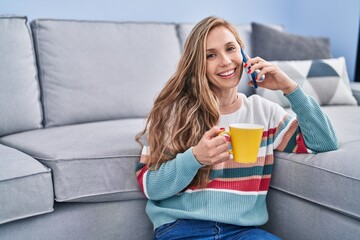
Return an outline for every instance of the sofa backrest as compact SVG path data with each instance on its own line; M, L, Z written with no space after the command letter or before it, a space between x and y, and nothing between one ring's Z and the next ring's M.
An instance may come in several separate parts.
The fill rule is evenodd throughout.
M182 24L139 22L114 22L37 19L31 22L32 37L29 33L26 17L3 17L0 20L0 44L0 65L2 70L0 74L0 136L32 129L41 128L43 123L47 127L115 119L145 117L150 109L155 98L165 83L174 72L186 38L195 24ZM243 24L235 26L246 44L245 51L251 55L251 24ZM244 73L238 91L250 96L255 91L247 86L248 78Z
M37 78L37 72L33 44L27 23L27 18L19 16L0 16L0 106L0 136L33 129L42 128L42 113L40 101L40 93Z
M44 123L46 127L96 121L126 118L145 117L150 109L157 94L176 68L177 62L180 56L180 47L175 24L150 23L82 21L37 19L31 22L31 26L36 50L44 113Z

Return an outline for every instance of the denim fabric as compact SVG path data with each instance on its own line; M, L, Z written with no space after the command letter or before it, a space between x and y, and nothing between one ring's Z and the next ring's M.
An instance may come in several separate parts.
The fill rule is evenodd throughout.
M189 239L196 240L194 239L209 240L216 240L220 239L225 240L279 240L281 239L263 230L256 227L244 227L216 222L211 221L195 220L191 220L179 219L174 222L162 225L155 230L154 240L168 240L185 239Z

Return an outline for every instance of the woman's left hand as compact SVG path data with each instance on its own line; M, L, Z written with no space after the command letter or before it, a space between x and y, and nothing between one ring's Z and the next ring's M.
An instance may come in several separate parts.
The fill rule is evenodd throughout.
M265 77L263 81L257 83L259 87L266 88L272 90L281 90L285 94L291 93L297 86L297 84L284 73L276 64L270 63L259 57L251 58L247 56L248 60L247 61L246 70L249 71L248 67L251 66L249 74L253 73L255 70L259 70L258 77L263 76ZM251 80L248 85L253 86L253 82Z

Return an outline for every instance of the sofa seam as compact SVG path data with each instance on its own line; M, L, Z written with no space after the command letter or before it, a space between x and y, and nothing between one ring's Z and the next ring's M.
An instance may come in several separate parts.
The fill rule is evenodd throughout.
M30 217L34 217L45 214L54 212L54 207L52 206L51 208L45 211L37 212L32 213L34 214L29 214L21 216L22 217L10 218L9 220L5 221L0 221L0 225L3 224L4 224L18 220L25 219Z
M0 19L27 19L27 16L25 15L9 14L0 14Z
M161 25L169 25L167 26L175 25L176 23L172 21L167 22L155 21L119 21L113 20L115 21L107 20L90 20L70 19L66 19L46 18L38 18L35 20L45 22L70 22L89 23L99 23L118 24L136 24L143 25L144 23L148 24Z
M50 168L46 167L47 170L45 171L35 173L31 174L27 174L23 176L12 177L7 179L4 179L0 180L0 183L7 181L9 181L23 178L27 178L33 176L45 174L50 174L50 176L52 176L51 172L52 172Z
M85 194L81 196L78 196L70 198L64 198L64 200L59 200L55 195L55 198L54 198L56 202L69 202L74 200L78 200L91 197L98 197L115 194L138 193L144 193L139 189L134 189L132 190L119 191L107 192L99 193L89 194ZM143 199L141 198L134 198L137 199ZM115 201L119 201L117 200L112 200Z
M112 158L110 159L118 158L135 157L140 158L140 155L122 155L120 156L113 156L95 157L89 157L75 158L71 158L65 159L67 158L53 159L48 159L40 157L32 156L34 158L40 161L48 161L57 163L61 161L69 161L86 160L94 160L105 159Z

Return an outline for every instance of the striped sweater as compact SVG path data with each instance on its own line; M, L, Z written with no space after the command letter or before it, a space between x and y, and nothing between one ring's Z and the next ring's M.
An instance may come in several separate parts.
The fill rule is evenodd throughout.
M232 105L220 109L221 114L219 126L228 129L229 123L251 123L260 124L265 127L261 144L256 163L250 164L237 163L231 159L227 161L213 166L210 175L210 181L206 187L200 189L189 185L197 172L202 166L195 158L191 147L183 153L177 154L175 158L162 164L158 170L148 170L146 166L147 157L149 148L145 145L136 172L139 184L144 193L149 200L147 204L146 211L153 223L155 228L178 219L195 219L208 220L243 226L254 226L261 225L267 222L268 216L265 198L268 192L274 161L274 150L298 153L313 153L338 149L338 142L331 124L314 99L304 94L299 86L294 92L286 95L291 104L292 109L298 117L292 117L280 106L256 95L247 98L244 94L239 94L238 100Z

